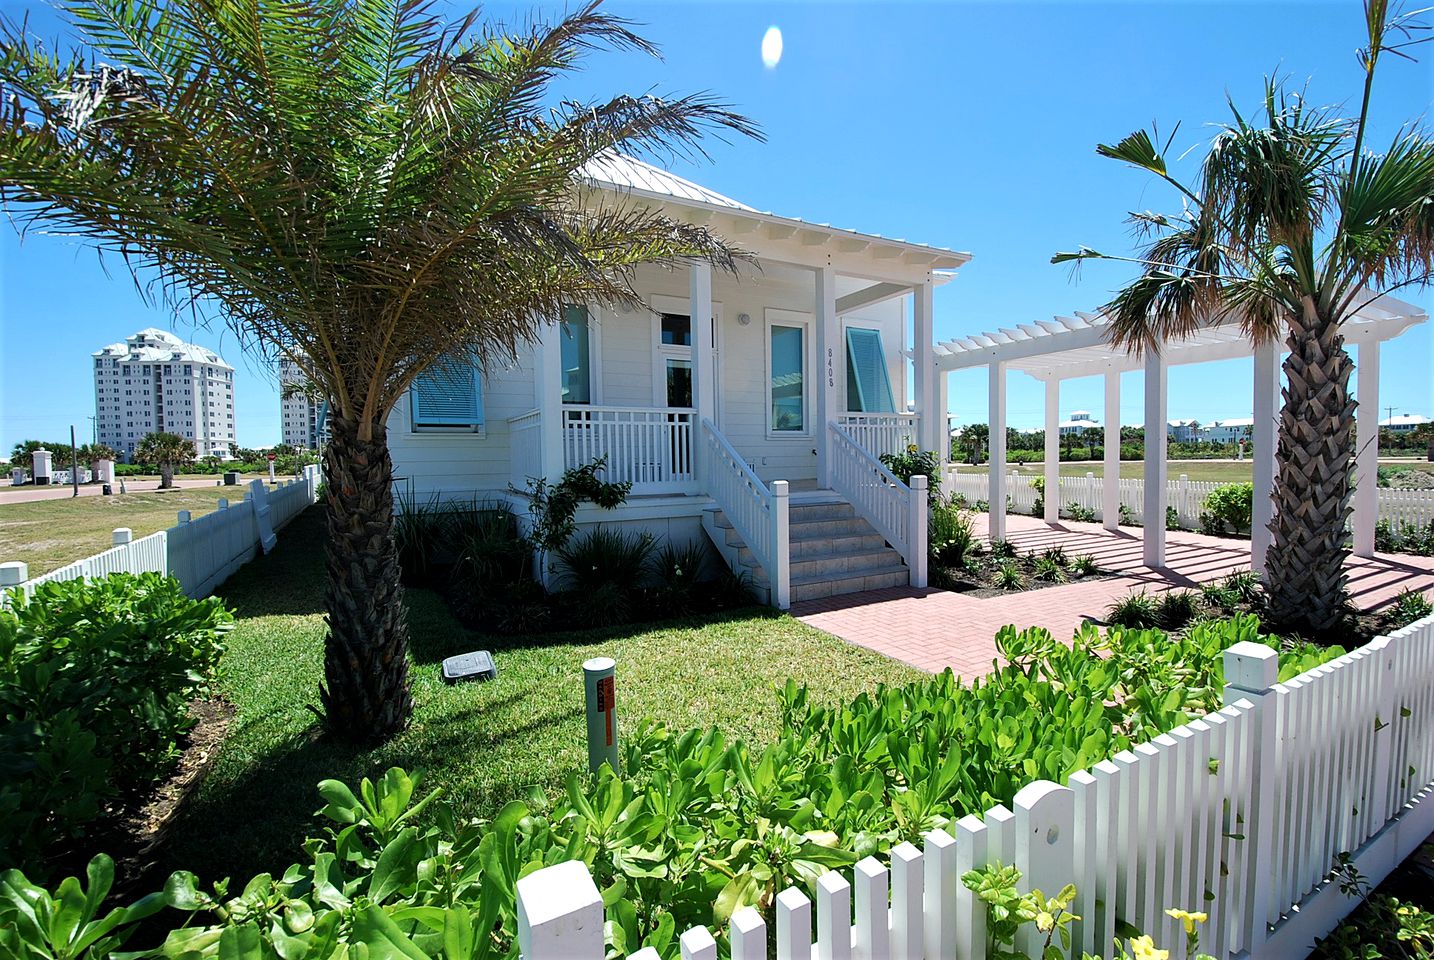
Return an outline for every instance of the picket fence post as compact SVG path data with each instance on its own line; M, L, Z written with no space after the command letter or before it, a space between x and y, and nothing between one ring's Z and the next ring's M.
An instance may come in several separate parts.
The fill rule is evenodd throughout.
M1241 777L1249 786L1250 807L1246 813L1243 829L1248 852L1241 900L1238 917L1244 953L1254 960L1259 960L1268 937L1267 920L1272 892L1276 884L1273 856L1274 838L1280 827L1275 808L1277 745L1275 686L1278 678L1279 658L1275 650L1262 644L1242 640L1226 650L1223 656L1225 684L1222 703L1227 707L1244 700L1251 703L1249 749L1243 759L1247 765Z
M578 860L570 860L536 871L516 883L519 950L524 960L603 960L605 954L604 907L601 896L585 864Z
M909 512L910 585L914 588L925 588L928 583L928 491L929 477L916 475L911 478L909 493Z
M133 539L132 529L124 527L116 528L112 531L112 546L122 546L131 543Z
M1021 888L1024 893L1039 888L1047 898L1057 895L1066 885L1074 882L1075 796L1070 788L1043 780L1027 784L1018 791L1012 801L1016 827L1016 864L1021 871ZM1020 931L1017 947L1027 956L1041 956L1045 936L1032 924L1026 924ZM1058 938L1053 945L1060 947Z

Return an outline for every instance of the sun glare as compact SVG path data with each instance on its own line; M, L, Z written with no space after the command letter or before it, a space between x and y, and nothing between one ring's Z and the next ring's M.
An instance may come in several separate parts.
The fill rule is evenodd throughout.
M780 61L783 53L783 39L781 31L777 26L773 25L768 27L762 39L761 46L761 55L764 66L768 69L774 69Z

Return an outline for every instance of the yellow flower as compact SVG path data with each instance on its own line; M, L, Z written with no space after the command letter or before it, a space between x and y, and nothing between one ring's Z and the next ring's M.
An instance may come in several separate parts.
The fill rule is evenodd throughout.
M919 451L918 444L912 443L907 445L907 452L914 454Z
M1207 922L1208 916L1205 912L1191 912L1180 909L1172 908L1165 911L1168 916L1182 921L1187 935L1194 935L1196 924Z
M1134 960L1169 960L1169 951L1157 949L1154 945L1152 938L1148 935L1130 939L1130 945Z

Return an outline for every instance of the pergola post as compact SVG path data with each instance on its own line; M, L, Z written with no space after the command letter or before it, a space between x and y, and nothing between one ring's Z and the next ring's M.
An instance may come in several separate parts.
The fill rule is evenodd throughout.
M1104 528L1114 531L1119 529L1120 505L1120 445L1121 435L1120 412L1120 371L1113 370L1106 373L1104 379L1105 392L1102 500L1102 520Z
M1045 382L1044 482L1043 501L1043 519L1048 523L1055 523L1059 520L1060 498L1059 473L1060 463L1059 406L1060 380L1053 377Z
M692 349L692 389L696 420L693 437L701 436L700 425L705 420L717 421L715 378L711 265L704 261L693 263L690 268L690 314ZM705 491L707 479L702 453L702 444L693 443L693 457L698 486Z
M1272 537L1270 527L1274 511L1273 491L1275 478L1278 401L1280 390L1279 348L1275 341L1256 346L1254 357L1253 423L1252 429L1253 455L1253 504L1251 524L1251 570L1260 576L1264 575L1266 558Z
M1145 349L1144 481L1143 560L1146 567L1156 568L1165 566L1166 549L1165 521L1168 498L1167 479L1167 406L1168 366L1156 344Z
M916 411L919 417L916 442L923 451L939 449L936 442L937 422L933 324L934 304L934 288L929 274L923 283L913 285L913 392Z
M1379 382L1380 343L1372 339L1359 345L1356 372L1357 379L1356 440L1356 471L1353 510L1354 554L1361 557L1373 557L1375 549L1375 535L1378 512Z
M818 486L825 489L830 487L831 432L828 424L842 414L837 375L838 367L844 372L844 346L841 342L840 324L836 306L836 272L830 265L816 270L816 341L820 380L816 396L817 403L816 422Z
M937 486L943 496L949 497L951 495L948 465L951 458L951 447L949 401L950 376L947 371L935 370L934 374L937 387L937 448L940 471Z
M988 437L989 459L988 505L989 515L989 536L993 540L1006 538L1006 383L1006 364L1002 361L992 361L988 367L989 393Z

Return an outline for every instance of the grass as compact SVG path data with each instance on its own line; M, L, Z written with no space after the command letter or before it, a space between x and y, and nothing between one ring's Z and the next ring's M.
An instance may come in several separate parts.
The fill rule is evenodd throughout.
M1168 460L1168 476L1174 481L1183 473L1192 481L1205 481L1223 483L1251 482L1253 475L1253 462L1248 459L1244 462L1209 460ZM1062 462L1059 474L1064 477L1083 477L1089 472L1099 478L1103 477L1103 464L1099 461ZM1121 475L1122 479L1143 479L1143 461L1121 461ZM1044 466L1038 462L1025 464L1009 464L1008 471L1016 471L1027 476L1040 476ZM1388 466L1396 465L1415 469L1434 468L1434 464L1403 460L1387 460L1382 458L1380 464ZM958 472L986 474L986 466L974 467L962 463Z
M238 707L234 724L214 767L176 829L159 877L169 869L190 868L206 880L281 870L301 857L300 840L317 829L315 784L328 777L350 782L396 765L425 770L428 784L442 786L464 816L487 817L535 785L552 795L569 772L585 768L582 661L600 654L616 658L619 729L631 730L641 717L651 717L681 728L718 724L730 735L758 743L778 731L781 713L773 690L789 677L809 686L818 700L843 701L878 684L907 682L920 672L761 608L688 622L513 639L469 634L455 622L437 594L419 590L407 592L415 711L411 728L381 748L359 749L323 739L309 705L317 703L324 640L322 513L311 509L286 529L275 551L240 570L219 592L240 619L230 639L221 691ZM498 670L496 681L448 686L440 678L441 658L476 648L492 649Z
M113 528L130 527L136 539L176 525L179 510L189 510L195 517L215 510L221 496L235 502L242 500L245 488L215 486L109 496L88 496L16 503L0 503L0 560L27 562L32 577L110 548Z

